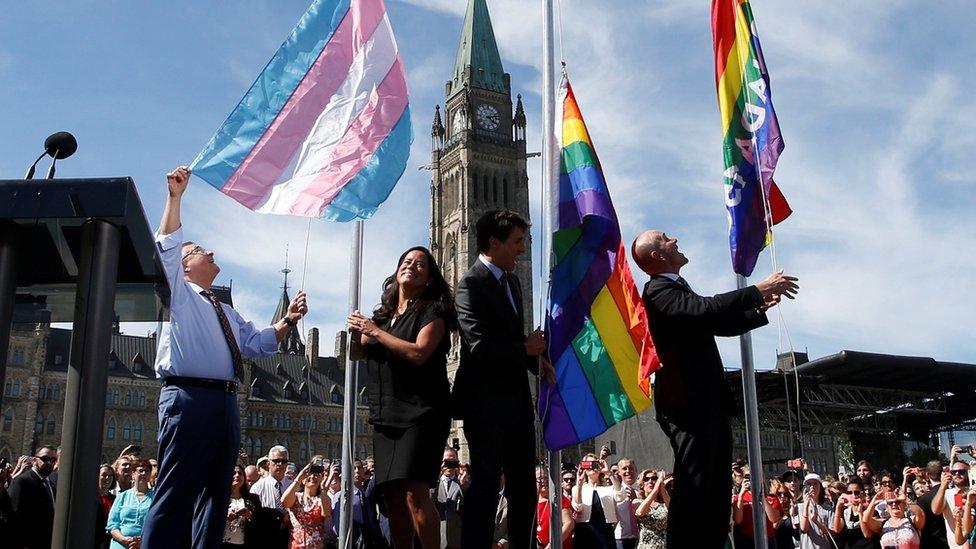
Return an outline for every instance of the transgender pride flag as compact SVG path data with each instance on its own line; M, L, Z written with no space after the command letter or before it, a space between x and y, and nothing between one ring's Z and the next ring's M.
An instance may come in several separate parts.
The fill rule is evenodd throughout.
M389 195L405 168L412 137L405 74L383 0L315 0L221 127L191 165L193 173L254 212L324 218L335 221L369 218Z

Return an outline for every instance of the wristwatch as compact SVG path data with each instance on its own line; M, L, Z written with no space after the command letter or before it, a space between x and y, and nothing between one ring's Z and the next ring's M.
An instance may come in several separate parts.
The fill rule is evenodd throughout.
M297 322L292 320L286 315L287 316L284 316L282 320L289 326L293 327L297 325Z

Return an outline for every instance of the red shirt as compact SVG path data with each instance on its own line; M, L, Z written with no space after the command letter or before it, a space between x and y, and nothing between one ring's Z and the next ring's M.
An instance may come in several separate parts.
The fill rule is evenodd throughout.
M750 490L744 493L743 502L743 515L742 522L735 525L741 534L747 537L754 538L754 525L752 515L752 494ZM766 500L774 510L782 511L782 506L777 497L773 496L767 496ZM772 538L775 534L776 526L770 522L767 515L765 522L767 538ZM732 505L736 505L739 496L732 495Z
M537 503L537 512L538 516L537 527L537 537L540 547L548 545L550 537L550 510L551 506L549 501ZM562 495L562 510L568 509L572 510L570 499ZM566 549L572 549L572 535L568 539L563 542L562 547Z

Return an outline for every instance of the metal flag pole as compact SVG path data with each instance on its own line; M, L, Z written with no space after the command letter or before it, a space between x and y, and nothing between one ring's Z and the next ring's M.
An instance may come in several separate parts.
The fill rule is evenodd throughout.
M347 329L344 335L346 340L342 444L340 524L339 529L339 547L345 549L352 547L353 541L352 531L353 523L353 473L352 469L355 450L357 387L358 358L353 356L354 348L358 347L358 343L354 344L353 337L358 337L358 333ZM355 221L353 229L350 265L349 304L349 312L360 309L360 298L363 242L363 221Z
M555 225L553 221L553 196L557 188L554 181L557 174L554 169L556 157L556 146L554 133L555 123L555 81L553 15L553 0L543 0L543 39L544 43L543 66L544 89L543 94L543 176L542 181L543 189L547 191L542 207L548 246L544 249L545 259L545 268L549 270L550 275L546 279L551 281L552 255L552 240L550 236ZM561 549L562 514L561 509L562 496L561 483L561 450L548 451L549 501L550 506L549 521L549 548L554 549ZM548 286L545 290L548 296Z
M754 532L757 533L754 537L756 549L767 549L766 528L765 524L766 518L764 510L765 492L765 484L759 434L759 428L758 407L751 335L748 331L739 337L742 368L743 398L743 405L745 416L748 460L750 468ZM748 286L746 277L736 274L737 288L743 289Z

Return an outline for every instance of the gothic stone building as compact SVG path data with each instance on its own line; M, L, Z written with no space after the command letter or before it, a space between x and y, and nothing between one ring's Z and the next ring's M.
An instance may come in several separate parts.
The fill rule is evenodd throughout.
M239 390L242 444L253 462L277 443L288 447L293 460L300 464L316 453L338 458L340 454L344 374L342 353L337 357L319 357L319 335L316 327L309 330L306 343L301 342L297 328L293 328L274 356L246 360L246 377ZM16 319L11 335L0 425L0 456L10 461L23 454L31 454L39 445L60 445L66 378L72 331L53 327L42 318ZM157 344L155 334L140 336L119 333L116 329L107 362L108 378L102 448L102 461L111 462L127 445L140 445L144 456L155 456L157 452L157 401L160 387L153 370ZM371 452L371 442L366 421L368 410L361 405L357 410L357 452L361 457ZM283 290L272 323L283 315L289 302L286 286ZM222 301L232 305L230 287L213 287ZM360 373L360 389L365 383L365 372Z
M430 247L452 289L478 257L475 223L483 212L495 209L511 209L529 220L528 180L526 170L526 119L520 95L513 110L510 75L504 72L485 0L469 0L452 77L446 82L443 120L439 105L435 109L432 133ZM524 291L523 302L531 305L531 241L526 239L526 252L519 259L517 273ZM458 344L456 335L448 363L449 376L452 382L458 366ZM467 455L460 424L452 426L451 440L461 445L462 461ZM532 326L532 306L526 308L526 329Z

